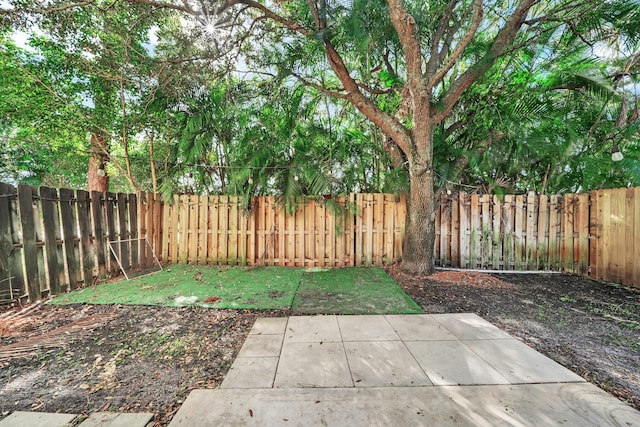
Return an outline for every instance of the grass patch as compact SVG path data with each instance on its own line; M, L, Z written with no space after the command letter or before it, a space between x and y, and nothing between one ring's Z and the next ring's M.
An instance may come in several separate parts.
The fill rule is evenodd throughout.
M289 309L293 300L294 294L303 273L302 268L264 267L257 268L241 267L199 266L173 265L161 272L128 281L121 280L79 290L56 297L49 303L54 304L121 304L177 306L197 306L226 309Z
M120 280L74 291L52 299L49 304L115 304L181 306L196 306L225 309L290 309L297 314L386 314L423 313L422 309L380 268L366 268L312 269L276 267L230 267L173 265L161 272L128 281Z
M318 270L319 269L305 271L297 293L293 302L292 311L297 314L314 314L318 313L333 314L400 314L423 313L423 310L380 268L349 268Z

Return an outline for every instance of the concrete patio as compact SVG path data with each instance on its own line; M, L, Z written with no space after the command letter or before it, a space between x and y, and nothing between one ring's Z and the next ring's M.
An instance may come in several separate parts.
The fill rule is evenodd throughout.
M196 390L191 393L169 426L267 425L439 425L555 425L640 426L640 412L628 406L474 314L443 314L438 315L334 316L314 316L258 319L220 388L213 390Z

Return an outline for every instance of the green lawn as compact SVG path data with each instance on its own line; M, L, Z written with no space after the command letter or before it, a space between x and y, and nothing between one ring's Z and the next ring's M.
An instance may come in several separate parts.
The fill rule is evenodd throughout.
M275 267L233 267L173 265L160 272L128 281L124 279L78 290L55 297L49 304L118 304L184 306L195 306L230 309L292 309L293 313L308 314L334 313L353 314L421 313L420 307L413 301L380 268L311 269Z

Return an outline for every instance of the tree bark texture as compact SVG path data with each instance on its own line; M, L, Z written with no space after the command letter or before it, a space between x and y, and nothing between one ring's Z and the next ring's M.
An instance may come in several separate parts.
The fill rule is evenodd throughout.
M91 145L88 169L88 186L87 191L107 192L109 185L109 178L106 172L103 176L99 176L99 170L104 168L106 161L105 146L105 142L104 138L92 132L91 139Z

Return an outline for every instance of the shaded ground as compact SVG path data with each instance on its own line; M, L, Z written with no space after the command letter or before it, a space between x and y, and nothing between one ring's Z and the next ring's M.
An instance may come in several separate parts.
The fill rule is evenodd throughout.
M83 413L105 410L156 413L156 425L166 425L191 389L214 387L220 384L256 318L262 316L284 316L292 314L290 310L226 310L189 307L184 308L122 305L81 305L63 306L39 305L20 315L16 311L0 313L0 419L15 410L60 411ZM523 340L535 348L640 409L640 293L579 277L562 275L510 275L494 276L473 273L441 272L428 278L418 278L401 274L393 267L388 271L420 306L430 313L457 312L474 312ZM2 354L22 352L22 357L2 359ZM343 297L325 294L326 301L338 300ZM354 304L354 298L342 298L345 304ZM325 283L338 279L327 273ZM362 295L359 304L369 304Z
M559 274L514 274L490 275L479 273L441 271L430 277L413 277L400 273L396 266L386 270L413 299L429 313L474 312L522 340L534 348L640 410L640 291L576 276Z

